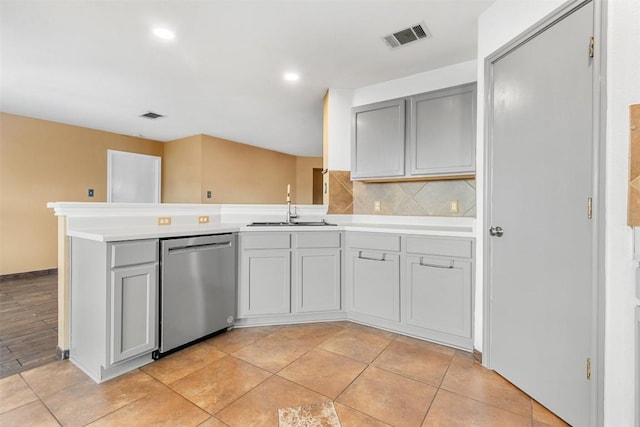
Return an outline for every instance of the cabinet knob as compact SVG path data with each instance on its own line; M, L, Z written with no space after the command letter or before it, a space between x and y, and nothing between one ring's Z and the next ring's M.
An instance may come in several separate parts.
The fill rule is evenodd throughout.
M491 236L502 237L504 233L502 227L498 226L494 227L492 227L489 229L489 233Z

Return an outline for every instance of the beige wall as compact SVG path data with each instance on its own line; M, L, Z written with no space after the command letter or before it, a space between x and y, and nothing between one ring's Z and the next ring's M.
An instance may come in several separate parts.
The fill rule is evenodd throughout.
M202 135L197 135L169 142L164 143L164 152L162 162L162 195L161 199L163 202L178 203L201 203L200 189L202 170Z
M255 203L276 204L286 202L286 185L291 184L292 202L297 203L312 203L312 167L322 167L322 158L299 157L206 135L198 135L166 143L163 161L163 202L168 203L188 202L193 203L228 203L232 204ZM212 191L212 199L206 197L207 191Z
M313 169L318 168L322 169L323 163L323 157L296 157L296 184L295 203L302 204L313 204Z
M107 187L107 150L111 149L153 155L162 157L162 201L169 203L284 203L286 198L286 185L291 184L292 202L297 203L311 203L311 170L321 158L302 158L209 136L199 135L165 143L15 115L0 113L0 275L57 268L57 222L52 210L45 207L47 202L56 201L85 202L105 202ZM93 188L96 194L92 199L87 196L88 188ZM212 199L205 198L208 189L214 194Z
M290 155L204 135L203 142L203 172L202 186L204 192L211 190L214 197L210 200L214 203L284 203L286 199L286 192L287 184L291 185L292 200L295 196L296 174L295 164L296 157Z
M0 275L57 268L57 222L52 210L46 208L46 203L52 201L106 202L107 178L107 150L111 149L159 156L163 155L163 146L160 142L8 114L0 112ZM88 188L94 188L95 198L86 197Z

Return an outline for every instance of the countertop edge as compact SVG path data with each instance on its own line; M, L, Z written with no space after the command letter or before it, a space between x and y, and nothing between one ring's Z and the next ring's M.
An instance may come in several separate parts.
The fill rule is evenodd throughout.
M422 225L418 226L391 224L348 224L332 226L292 226L280 227L268 226L262 227L243 224L219 224L221 225L191 226L187 227L181 226L175 226L168 228L161 226L115 229L71 229L67 231L67 236L102 242L107 242L163 238L173 238L236 232L250 233L289 232L351 231L378 233L388 233L433 236L475 238L475 232L467 227L431 227Z

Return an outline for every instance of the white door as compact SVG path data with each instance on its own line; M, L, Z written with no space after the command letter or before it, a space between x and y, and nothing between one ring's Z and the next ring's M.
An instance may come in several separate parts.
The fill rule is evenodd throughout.
M155 156L112 150L108 150L107 197L107 202L128 203L160 203L161 197L161 157Z
M494 230L487 235L489 292L491 300L489 310L489 366L572 425L585 426L590 424L590 383L587 377L587 359L591 357L592 317L592 221L588 217L588 201L593 193L593 167L592 108L593 60L589 54L589 41L593 32L593 3L588 3L490 63L490 106L488 159L487 222Z

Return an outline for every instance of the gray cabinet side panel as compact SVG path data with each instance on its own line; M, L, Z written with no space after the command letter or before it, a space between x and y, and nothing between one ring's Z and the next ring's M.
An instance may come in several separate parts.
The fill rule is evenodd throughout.
M107 263L107 244L78 238L72 238L71 245L71 327L70 358L92 374L96 378L100 376L99 366L104 366L106 362L106 334L108 321L107 304L107 291L108 271L106 267Z

